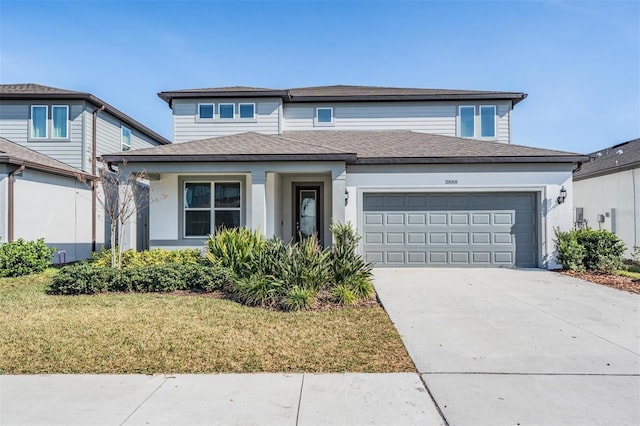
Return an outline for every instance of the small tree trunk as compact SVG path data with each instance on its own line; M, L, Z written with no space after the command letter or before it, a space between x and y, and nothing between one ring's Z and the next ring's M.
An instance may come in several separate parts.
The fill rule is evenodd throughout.
M116 260L117 258L116 254L117 254L116 236L116 232L117 222L111 220L110 224L111 246L110 251L111 249L111 268L115 268L117 264Z

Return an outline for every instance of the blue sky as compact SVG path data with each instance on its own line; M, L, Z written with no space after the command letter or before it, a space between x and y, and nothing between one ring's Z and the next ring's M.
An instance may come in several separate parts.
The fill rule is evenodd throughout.
M520 91L530 96L515 107L513 118L513 143L581 152L588 152L640 136L640 2L634 1L490 1L355 1L230 2L210 1L60 1L0 0L0 83L37 83L92 93L169 138L171 134L170 108L155 95L161 90L239 85L281 88L331 84L379 85L387 86Z

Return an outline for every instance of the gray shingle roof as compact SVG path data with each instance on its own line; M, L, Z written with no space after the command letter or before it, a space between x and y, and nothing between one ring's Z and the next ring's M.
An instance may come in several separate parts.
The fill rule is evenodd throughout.
M158 93L160 97L171 105L172 100L176 98L221 97L281 97L284 102L351 101L397 101L420 100L446 100L503 99L513 100L514 105L526 97L525 93L518 92L464 90L442 89L407 88L369 86L334 85L332 86L320 86L285 89L267 89L241 86L165 91Z
M254 133L244 133L214 138L107 155L103 156L107 161L203 161L252 161L289 160L309 160L332 159L361 164L400 163L520 162L581 162L585 157L572 153L531 147L405 131L289 131L279 135L269 135Z
M4 99L13 99L36 100L44 99L59 100L67 99L80 100L85 100L90 102L97 107L104 105L107 112L154 140L161 144L170 144L171 142L162 136L126 114L109 104L89 93L68 90L31 83L24 84L0 84L0 102Z
M6 163L18 165L24 165L29 168L70 176L83 177L87 178L90 176L80 170L52 158L46 155L37 152L6 139L0 137L0 163Z
M581 168L574 173L574 179L578 180L619 172L633 168L640 167L640 138L638 138L597 151L589 154L590 161L583 163Z

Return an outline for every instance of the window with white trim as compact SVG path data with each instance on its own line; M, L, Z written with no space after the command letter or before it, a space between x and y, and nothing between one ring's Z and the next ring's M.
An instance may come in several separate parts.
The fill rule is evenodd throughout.
M480 105L480 136L483 137L492 138L496 136L496 106L492 105Z
M255 117L255 104L253 103L240 103L239 106L239 118L242 119L254 119Z
M210 120L214 119L215 104L211 103L201 103L203 104L198 104L198 118L202 120Z
M51 114L52 126L52 138L57 139L67 139L69 132L69 106L63 105L53 105Z
M468 137L472 138L475 137L475 106L459 106L459 137Z
M128 128L122 125L121 130L121 150L123 151L127 151L131 149L131 130Z
M320 107L316 108L315 123L321 125L328 125L333 123L333 108L327 107Z
M231 103L229 103L225 104L221 103L218 108L218 117L221 119L234 119L235 117L235 104Z
M241 220L241 182L225 181L215 182L184 182L184 230L183 234L185 238L196 237L205 237L218 229L239 227Z
M34 139L47 139L47 132L48 124L47 126L48 116L48 107L44 105L31 105L31 126L30 137Z

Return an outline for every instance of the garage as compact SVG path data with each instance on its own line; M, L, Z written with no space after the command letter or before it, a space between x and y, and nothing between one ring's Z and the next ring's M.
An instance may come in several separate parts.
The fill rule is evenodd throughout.
M363 250L365 259L379 267L417 267L421 266L438 267L538 267L537 206L537 194L528 192L500 193L363 193Z

